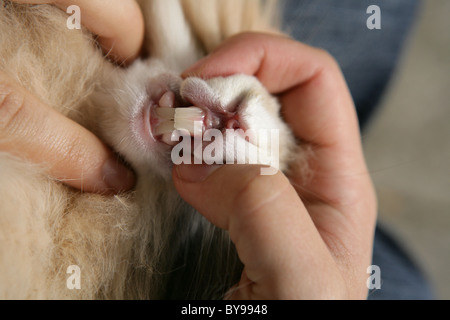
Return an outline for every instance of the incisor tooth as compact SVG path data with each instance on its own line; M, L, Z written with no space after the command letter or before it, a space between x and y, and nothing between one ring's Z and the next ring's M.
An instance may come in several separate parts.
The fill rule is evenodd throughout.
M176 139L175 138L173 142L172 139L173 135L174 137L174 133L167 133L162 135L161 140L168 145L173 146L177 144L178 144L178 140Z
M176 130L186 130L192 135L196 135L201 134L203 130L203 126L201 121L195 121L191 120L187 119L189 120L179 120L175 122L174 126Z
M194 135L202 133L203 127L204 113L202 109L195 107L191 107L187 108L175 108L174 125L175 129L179 130L184 129L190 133ZM197 127L196 125L197 122ZM197 128L197 133L196 131Z
M161 98L159 101L159 105L160 107L171 108L174 106L175 98L175 94L171 91L167 91Z
M189 120L182 120L178 119L175 123L174 121L174 128L178 130L182 130L183 129L189 131L190 133L194 133L194 122Z
M178 118L189 118L189 119L193 118L197 119L203 117L204 114L202 109L195 107L189 107L185 108L175 108L175 120Z
M175 130L174 125L174 121L163 121L165 122L161 122L157 127L155 131L156 135L160 135L173 132Z
M175 113L175 109L173 108L155 108L155 112L158 117L161 118L165 119L170 120L174 119Z

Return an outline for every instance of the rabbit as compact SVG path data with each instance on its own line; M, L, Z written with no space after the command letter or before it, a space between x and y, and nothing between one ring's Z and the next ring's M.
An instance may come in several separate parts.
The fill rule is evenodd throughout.
M241 276L242 266L227 232L214 226L180 198L171 180L175 151L182 139L192 139L192 117L200 122L200 135L214 129L225 136L241 128L237 137L242 147L225 146L223 152L207 153L203 161L216 161L221 154L225 163L231 151L238 152L230 158L235 161L243 146L250 148L246 160L262 149L268 157L263 164L276 164L277 169L286 171L300 152L291 130L281 117L279 103L255 77L241 74L205 80L197 77L180 78L182 71L211 52L225 39L240 32L249 31L282 33L277 23L278 10L275 2L251 0L138 0L145 18L146 32L142 56L127 67L116 66L104 57L95 42L95 38L85 29L77 30L66 28L67 14L51 5L25 5L3 0L0 12L0 70L31 92L42 101L93 132L112 148L136 172L137 182L134 190L113 196L93 194L73 189L47 175L45 165L37 165L4 151L0 152L0 296L4 299L222 299ZM268 151L270 144L258 138L241 136L243 130L270 130L276 130L279 144L275 154ZM203 139L200 151L206 151L211 144ZM73 286L74 275L78 277L78 285Z

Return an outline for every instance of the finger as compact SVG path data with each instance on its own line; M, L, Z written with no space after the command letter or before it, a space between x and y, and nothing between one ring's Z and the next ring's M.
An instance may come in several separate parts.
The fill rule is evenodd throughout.
M227 39L213 52L183 72L184 77L191 75L201 75L202 77L209 78L220 76L226 76L238 73L257 75L259 79L266 87L270 92L275 93L283 92L299 83L306 81L321 69L321 62L317 60L317 55L323 53L323 51L303 44L284 36L250 32L245 32Z
M352 100L338 66L330 56L322 50L305 45L286 37L255 33L244 33L227 40L214 52L184 72L183 76L195 75L207 78L242 73L255 75L271 93L276 94L294 92L287 98L283 98L283 102L291 102L296 98L295 103L283 103L283 112L287 114L287 122L291 118L296 119L291 124L296 136L319 145L328 145L345 139L341 139L341 135L351 131L353 140L354 132L358 132ZM334 130L343 126L348 130Z
M255 33L245 33L228 39L213 53L184 72L183 76L195 75L207 78L242 73L254 75L261 81L270 92L280 95L284 117L296 136L314 147L314 160L311 164L315 177L307 187L309 194L322 200L340 206L340 201L355 203L362 198L358 192L343 195L349 189L344 185L352 185L351 191L356 188L365 192L371 184L363 156L357 117L352 99L341 72L335 61L325 51L302 44L286 37ZM291 178L295 186L304 186L303 176L294 172ZM298 190L301 194L305 190L299 187ZM342 179L348 179L344 184Z
M144 23L142 13L138 5L135 0L110 0L106 2L102 0L15 0L15 2L36 4L43 3L54 4L63 10L66 11L69 6L74 5L80 6L81 19L81 23L94 34L98 36L98 41L105 53L113 60L119 63L124 64L131 62L139 55L143 41L144 33Z
M255 299L271 298L289 299L322 298L329 293L338 293L342 290L333 286L339 276L335 264L301 201L285 176L280 173L273 176L264 176L260 174L260 167L247 165L228 165L217 168L211 173L212 166L180 165L174 171L173 178L178 191L183 198L215 225L229 231L230 238L236 246L240 258L244 265L244 275L232 298ZM330 291L322 292L323 284L320 280L312 284L311 279L324 279L329 277L334 277L333 282L328 284Z
M246 33L233 37L226 41L213 53L184 72L183 76L195 75L206 78L242 73L254 75L272 92L279 95L284 119L288 122L296 136L313 147L313 155L309 161L312 177L305 181L301 170L292 172L290 178L298 193L305 202L311 217L344 269L350 269L350 264L354 262L355 274L364 274L370 259L371 246L376 215L376 198L363 155L357 118L354 106L343 76L337 64L327 53L292 40L286 37L252 33Z
M88 192L113 193L130 189L134 184L134 178L132 173L117 161L116 157L112 153L98 138L86 129L43 104L35 97L0 73L0 149L24 159L45 167L51 176L62 181L68 185Z

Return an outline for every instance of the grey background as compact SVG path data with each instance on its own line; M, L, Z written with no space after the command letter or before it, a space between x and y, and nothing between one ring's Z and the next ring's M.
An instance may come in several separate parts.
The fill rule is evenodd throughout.
M406 249L414 256L432 283L438 299L450 299L450 130L450 0L425 0L421 8L418 22L414 28L396 72L381 102L381 107L364 132L363 141L367 161L378 193L380 213L380 221L401 240Z

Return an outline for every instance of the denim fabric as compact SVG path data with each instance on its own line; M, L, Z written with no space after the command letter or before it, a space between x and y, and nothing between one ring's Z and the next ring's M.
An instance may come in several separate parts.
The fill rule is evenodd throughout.
M408 35L417 12L418 1L413 0L285 0L284 21L284 29L296 39L307 44L325 49L336 58L341 67L353 97L356 106L361 127L364 127L378 103L395 67L405 40ZM370 15L365 12L370 5L378 5L381 10L381 30L368 30L366 22Z
M434 293L427 278L423 274L417 263L399 243L387 230L387 226L377 226L375 237L373 257L373 264L379 266L381 271L381 289L374 289L369 292L368 300L426 300L435 299Z
M420 5L419 1L410 0L284 0L284 29L295 39L313 46L323 48L332 54L340 64L355 103L362 131L379 103L380 99L387 86L401 54L403 46L415 19ZM373 264L380 266L382 289L370 291L368 298L384 300L401 299L434 299L433 294L429 284L414 261L394 238L381 226L377 226L375 234ZM370 15L366 12L369 5L378 5L381 10L381 29L368 30L366 23Z

